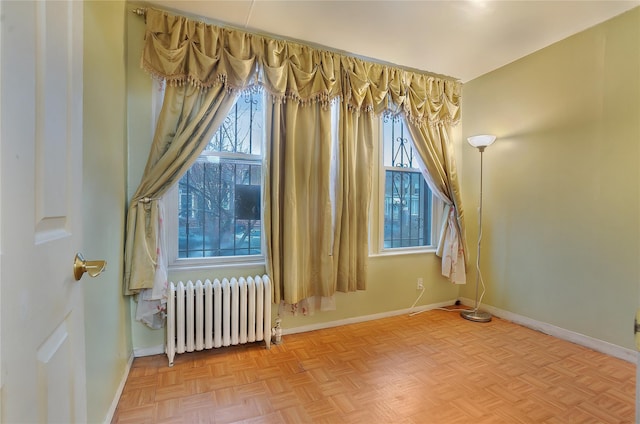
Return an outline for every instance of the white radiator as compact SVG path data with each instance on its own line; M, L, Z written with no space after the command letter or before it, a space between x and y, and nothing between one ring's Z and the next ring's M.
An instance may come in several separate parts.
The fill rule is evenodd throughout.
M252 277L244 277L201 282L199 279L195 284L189 281L185 284L181 281L176 284L170 283L167 305L167 340L166 353L171 367L176 354L264 340L267 348L270 348L271 330L271 283L267 275Z

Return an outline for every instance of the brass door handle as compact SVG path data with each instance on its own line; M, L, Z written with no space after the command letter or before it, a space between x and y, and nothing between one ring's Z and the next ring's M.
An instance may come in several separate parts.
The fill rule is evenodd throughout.
M73 269L75 280L79 281L84 273L87 272L91 277L95 277L99 275L106 267L106 261L102 260L86 261L80 253L77 253L74 260Z

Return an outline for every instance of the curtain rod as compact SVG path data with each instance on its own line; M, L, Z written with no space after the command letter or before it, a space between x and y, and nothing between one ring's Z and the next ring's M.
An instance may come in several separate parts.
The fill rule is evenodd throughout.
M134 8L136 9L132 9L131 12L139 16L143 16L146 17L147 9L145 8Z

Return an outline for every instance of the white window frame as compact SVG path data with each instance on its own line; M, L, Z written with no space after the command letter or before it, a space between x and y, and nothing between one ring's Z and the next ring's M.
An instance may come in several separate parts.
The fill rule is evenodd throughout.
M378 242L377 251L373 253L373 256L384 256L425 253L431 253L436 251L443 217L444 207L444 202L431 191L431 237L430 244L422 246L398 247L390 248L384 246L384 224L386 176L386 170L397 171L408 170L422 172L417 168L403 168L387 166L384 165L384 139L383 122L384 116L381 116L378 121L378 138L379 142L378 157L378 211Z
M203 269L229 267L237 268L245 266L250 267L265 265L265 258L264 253L257 255L220 256L216 257L178 258L178 185L176 182L168 191L163 198L165 205L165 220L166 224L165 228L167 239L168 266L170 270ZM261 252L265 252L265 240L263 235L261 238ZM261 234L264 235L264 228L263 221L261 218Z
M260 221L261 231L261 255L246 255L190 258L179 258L178 241L179 185L177 180L174 185L166 192L162 199L164 206L164 215L168 268L171 271L206 269L234 268L264 266L266 262L264 253L266 248L264 233L264 204L261 198L261 217ZM200 156L214 159L221 157L240 160L247 159L252 161L259 160L264 170L265 162L263 156L229 152L203 152ZM158 96L161 105L163 93L158 90L154 90L153 101L155 105L158 101ZM265 182L262 174L261 179L261 188ZM266 134L262 134L264 142ZM264 145L260 151L264 152ZM157 113L155 117L157 121Z

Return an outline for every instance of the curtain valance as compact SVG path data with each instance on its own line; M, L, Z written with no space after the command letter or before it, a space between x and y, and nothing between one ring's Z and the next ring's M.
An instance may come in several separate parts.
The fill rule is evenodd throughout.
M205 90L222 83L227 90L238 91L260 84L273 96L280 99L290 99L299 103L320 102L327 105L335 99L341 99L350 110L380 113L390 110L404 113L410 121L420 126L427 122L431 123L444 121L455 124L460 118L460 82L424 73L410 71L294 42L272 38L235 29L220 27L151 8L146 13L147 23L142 65L146 71L172 85L191 84Z

